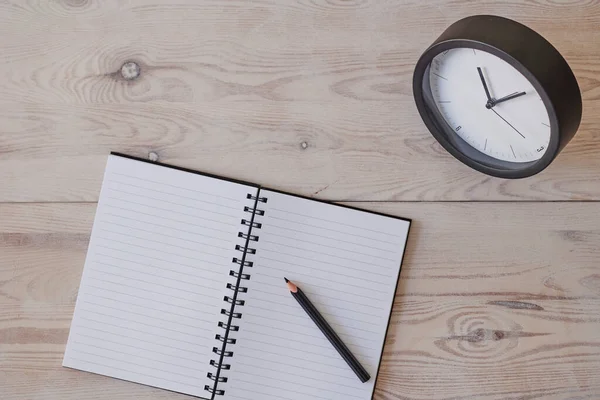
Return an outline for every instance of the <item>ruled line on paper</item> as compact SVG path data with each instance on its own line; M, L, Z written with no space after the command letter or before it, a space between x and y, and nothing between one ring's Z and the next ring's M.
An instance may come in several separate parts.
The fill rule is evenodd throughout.
M291 392L305 396L309 395L313 398L317 398L326 400L330 400L330 398L317 395L310 393L302 392L290 389L289 387L279 387L270 385L262 384L264 383L258 384L255 382L239 379L235 380L243 383L255 385L265 388L278 389L278 397L280 392L290 393ZM242 372L238 372L245 375L249 375L251 376L253 375Z
M328 372L322 371L318 371L318 374L328 375L336 378L350 380L352 383L347 383L343 385L354 389L362 389L356 384L357 380L356 377L345 375L333 374ZM263 361L269 363L274 363L280 366L285 366L298 369L304 369L298 365L287 363L281 359L276 361L260 358L253 355L253 359ZM238 362L239 365L246 366L252 368L258 368L262 370L266 370L274 372L280 372L282 369L275 369L266 367L264 364L259 365L253 364L249 364ZM297 376L312 380L330 383L330 381L317 378L295 372Z
M122 354L131 357L135 357L154 362L159 363L165 364L176 367L182 367L182 365L180 364L173 363L158 359L140 355L139 354L124 352L119 352L109 348L90 344L76 341L73 341L74 344L81 346L88 347L105 352L109 352L113 353ZM86 353L85 351L81 351L82 353ZM97 355L96 353L91 355Z
M219 315L233 257L241 220L245 216L244 207L248 205L247 193L256 195L257 189L249 186L150 164L111 154L108 161L68 342L63 365L194 395L202 394L204 385L213 383L205 376L213 369L210 365Z
M322 298L326 298L339 301L350 304L354 304L369 308L372 308L378 310L383 310L383 308L379 306L376 306L368 304L364 304L360 302L351 301L343 298L336 297L324 295L322 293L310 292L307 290L303 289L304 293L308 295L314 295ZM263 293L272 296L289 299L289 294L274 293L269 291L261 290L253 288L253 293L256 292ZM313 300L313 304L318 306L319 305L325 306L325 304L317 301ZM271 287L270 285L267 287Z
M199 308L186 307L179 304L175 304L164 301L123 292L112 289L109 289L94 285L88 284L88 287L92 288L106 292L134 298L141 300L149 301L159 303L165 305L170 305L178 308L179 309L186 309L191 311L195 311ZM181 297L175 297L171 295L164 295L159 292L155 292L144 289L144 292L152 293L163 296L180 299L192 302L196 304L207 306L214 306L214 303L206 303L198 301L186 299ZM122 284L116 284L122 287L127 287L136 289L134 287Z
M148 256L144 254L136 253L116 248L112 248L107 246L101 245L96 246L112 250L124 252L144 257L162 261L171 262L171 261L155 257ZM183 256L179 254L162 251L162 253L170 255L178 256L179 257L193 260L199 263L202 262L206 262L203 260L199 260L195 257ZM148 250L152 250L156 251L156 249L139 245L135 245L127 242L126 246L131 246ZM108 238L100 237L101 239L109 241L115 243L121 243L119 242ZM223 258L229 259L229 256L220 256Z
M349 317L345 315L343 316L344 320L354 321L362 323L372 323L377 322L372 320L370 321L366 321L362 319L352 318ZM297 310L297 308L293 305L287 304L283 304L279 303L278 306L282 306L288 308L292 310ZM339 316L339 314L335 314L327 311L319 310L320 313L324 315L337 316ZM262 299L256 298L251 299L255 302L259 301L262 302L269 303L269 301ZM371 314L365 313L361 313L361 315L369 315ZM379 319L379 316L375 316L376 319ZM273 310L273 308L270 309Z
M332 345L326 345L327 342L324 337L323 344L317 344L309 342L297 340L298 339L294 340L294 343L299 343L305 345L310 346L327 349L334 351L333 347L330 346ZM252 333L262 336L275 339L288 340L291 338L287 337L283 337L263 332L246 329L245 328L245 332Z
M104 338L100 338L83 334L80 335L97 341L93 343L101 342L102 343L106 342L118 345L119 346L128 347L133 349L147 351L148 349L144 347L135 346L130 344L121 343L110 340ZM170 357L176 358L180 360L183 360L201 364L200 358L187 358L179 353L176 357L171 353L163 353L155 349L152 350L152 354L160 355ZM106 350L110 350L109 348L105 348Z
M127 303L128 306L133 306L141 308L148 309L154 312L166 313L169 315L180 316L178 317L194 319L195 317L190 316L184 314L176 313L170 310L164 310L153 308L145 307L145 306L133 303ZM112 301L117 302L113 298L99 295L95 293L88 293L88 295L96 299L100 299ZM154 317L153 315L137 314L153 319ZM95 303L90 304L95 304L99 306L108 307L107 305ZM123 313L128 311L120 309ZM177 321L169 321L172 323Z
M362 332L374 334L378 332L372 331L364 329L354 327L350 325L341 324L336 322L328 321L329 324L332 325L338 326L343 328L357 330ZM298 319L302 321L302 323L309 323L307 322L311 320L307 317L305 317L298 315L291 315L287 316L290 317ZM254 314L247 311L244 311L244 315L248 315L256 317L265 317L258 314ZM260 308L259 309L265 310L269 310L265 308Z
M288 317L295 319L295 322L291 322L287 320L261 315L251 314L247 312L243 312L246 315L254 316L256 318L266 319L267 321L274 322L278 324L285 324L295 326L299 324L310 326L310 322L304 319L300 319L300 315L289 315ZM359 339L362 341L367 341L371 340L372 336L366 335L360 335L341 332L338 332L338 335L348 337L354 339ZM339 323L337 326L341 326Z
M273 394L271 393L260 392L255 390L251 390L246 386L240 387L233 385L230 387L234 390L239 389L241 393L254 393L260 395L260 397L240 397L238 393L232 395L230 390L227 394L227 396L244 400L253 400L265 398L264 396L270 396ZM295 399L281 395L280 392L284 392L286 390L279 390L277 393L277 399L286 400L295 400ZM324 399L326 398L316 396L319 398Z
M314 280L306 280L306 282L310 284L310 286L315 288L324 289L338 293L344 293L348 294L348 291L344 291L333 287L314 283ZM281 276L271 275L258 272L253 272L253 275L257 275L267 277L267 278L279 281L281 280ZM348 284L349 283L339 283L338 286L347 286L353 288L359 288L364 289L364 286ZM361 298L377 301L383 301L383 298L378 298L367 296L361 294ZM314 279L314 276L309 277Z
M325 264L346 269L353 269L346 265L338 264L327 261L321 259L308 257L301 255L286 253L280 251L264 248L262 248L261 251L266 252L277 254L281 256L292 257L303 260L320 264ZM369 276L374 275L386 277L389 277L389 274L380 273L378 272L370 271ZM305 265L300 265L301 267L306 268L315 268ZM290 263L280 259L276 261L278 261L281 263ZM374 283L378 283L380 284L383 282L370 280ZM356 278L359 279L364 280L366 279L360 278ZM307 252L310 253L315 253L313 252Z
M220 215L228 217L236 217L236 215L214 211L179 203L163 199L160 199L146 195L142 195L134 192L129 192L121 190L117 190L112 188L107 188L105 189L114 192L127 194L132 196L143 197L141 198L152 200L161 203L165 203L191 209L198 211L202 211L217 215ZM127 201L126 199L123 200Z
M322 336L322 344L318 344L305 341L299 340L295 337L293 338L294 343L299 343L307 346L311 346L331 350L333 353L337 354L334 349L324 336ZM270 331L267 333L261 331L257 331L245 329L246 332L277 339L289 341L291 336L284 337L271 334ZM362 346L355 345L352 343L345 343L347 347L351 348L356 356L360 358L364 358L366 356L360 351L355 348L365 348ZM285 332L289 334L289 331ZM306 336L305 334L301 336Z
M307 355L316 356L309 360L304 360L313 363L322 363L322 359L333 360L340 360L340 357L338 353L334 351L328 355L324 354L322 351L318 352L313 352L302 347L302 349L296 349L292 347L286 347L286 356L291 352L297 352L303 355ZM271 346L274 344L271 342L267 342L258 340L254 337L247 337L249 338L244 338L244 342L255 343L262 345L267 345ZM247 346L250 349L261 352L274 354L275 355L282 356L281 352L270 352L264 349L265 346L259 346L263 348L261 350ZM364 367L368 369L373 367L367 362L362 362ZM347 370L348 366L346 364L342 364L345 365L341 369ZM324 365L330 365L329 363ZM238 355L240 354L238 351Z
M370 321L366 321L361 319L351 318L347 316L344 316L344 320L348 321L352 321L360 323L370 323ZM274 308L266 308L257 306L253 306L253 308L264 310L272 312ZM338 316L338 315L324 311L320 311L321 314L326 315L334 316L334 317ZM255 297L254 301L263 301L265 300L257 299ZM288 304L287 307L291 307Z
M100 366L114 370L118 370L143 376L171 383L176 383L182 385L194 387L192 384L174 380L169 379L165 379L163 375L163 377L152 375L142 373L138 371L134 371L101 363L96 362L74 357L70 357L70 359L83 362L84 363L92 364Z
M157 277L161 279L161 281L167 280L190 285L194 285L195 287L209 290L218 291L218 289L208 286L202 285L197 282L192 282L156 274L145 271L124 267L123 265L119 265L93 260L93 264L99 264L137 273L142 273L145 275ZM137 281L151 284L155 284L155 283L137 278L134 278L127 276L110 273L104 270L94 270L97 272L112 275L123 278ZM221 282L217 280L198 276L199 275L188 274L171 270L167 270L198 279L207 280L211 282ZM113 258L130 263L151 267L161 270L166 270L163 268L157 267L134 262L134 261L112 257ZM96 256L110 257L110 256L99 253L95 253ZM197 289L196 291L187 291L192 293L197 293ZM186 291L178 287L177 290ZM168 287L161 283L160 285L164 287Z
M346 243L363 247L379 251L393 253L395 251L367 245L366 244L343 240L339 238L317 234L313 232L310 232L310 236L318 237L333 240L337 242ZM269 226L268 224L269 229L275 228L284 231L308 234L306 230L299 230L281 226L270 223ZM286 236L281 234L276 235L281 238L284 238L295 241L299 240L295 237Z
M375 315L372 313L354 310L354 309L336 306L330 304L326 305L322 303L320 304L325 307L329 310L329 308L333 308L344 311L350 311L357 314L364 315L372 317L379 318L379 315ZM278 305L281 306L296 308L296 304L294 302L284 303L279 302ZM252 297L253 300L258 301L271 302L271 300L264 299L256 297ZM330 313L330 312L322 310L318 310L322 313ZM365 320L361 322L366 322Z
M164 347L196 354L201 355L205 355L201 352L196 350L199 346L200 343L196 343L191 349L186 343L182 342L178 342L178 344L186 345L186 348L182 347L173 346L165 343L164 341L158 342L148 340L138 337L133 337L104 330L99 329L95 327L90 327L83 325L79 328L90 331L92 333L102 333L112 335L121 339L125 339L134 340L135 342L139 342L151 344L153 346L160 346ZM124 344L119 342L115 342L119 344ZM100 342L104 339L100 338ZM85 336L82 333L81 336Z
M288 351L298 351L303 353L310 354L323 358L330 359L336 359L340 356L336 353L332 352L327 355L321 351L319 352L312 352L304 348L300 349L295 349L289 346L286 350L286 355ZM255 343L272 346L274 344L271 342L267 342L258 340L254 337L247 337L249 338L244 338L245 342ZM272 352L270 353L275 354L282 356L281 352L278 353ZM315 362L312 359L311 362ZM263 352L262 348L260 351Z
M228 393L228 397L231 398L245 400L256 400L256 397L242 397L238 394L234 394ZM248 392L260 395L262 396L269 395L268 393L254 391L246 388L245 386L242 390L244 392ZM278 398L282 400L295 400L288 397L282 396L281 394L278 394Z
M99 230L109 233L121 235L130 238L141 240L145 243L145 242L149 242L161 244L163 246L174 247L179 249L186 250L216 257L223 258L223 257L230 258L222 254L203 251L183 246L180 246L168 243L141 237L130 234L127 234L108 230L103 228L99 228ZM132 246L149 250L157 251L156 248L148 247L133 243L129 242L124 243L111 238L103 237L99 237L102 239L110 242L124 244L128 246ZM184 257L179 254L167 252L163 250L161 250L162 253ZM196 259L193 257L186 257L187 258Z
M97 256L108 257L117 260L124 261L130 263L153 268L161 270L170 272L202 279L214 282L221 282L218 280L214 279L203 276L201 278L200 276L183 272L172 269L166 268L162 266L160 267L127 259L112 256L107 254L95 252L94 255ZM178 265L190 268L201 271L218 273L218 270L213 271L206 269L201 268L179 263L174 262L170 262L170 264ZM187 281L183 281L172 278L168 278L166 279L175 280L184 283L190 283ZM167 261L158 258L148 257L149 258L162 261ZM125 252L121 250L116 249L108 248L116 251L120 251ZM158 277L164 278L162 275L154 275ZM137 272L143 272L141 271L135 270L131 270ZM117 266L120 268L127 269L121 266ZM126 252L131 254L138 254L136 253ZM149 273L144 271L144 275ZM115 265L113 264L105 264L106 265ZM97 247L103 247L98 245ZM94 262L98 262L96 259Z
M239 199L234 198L226 196L219 195L214 193L203 192L196 189L188 188L175 185L168 183L151 180L146 178L142 178L125 174L114 172L112 174L129 178L157 184L162 185L193 192L229 200L239 202Z
M365 289L365 285L361 285L356 283L340 282L336 282L336 286L343 287L341 288L347 287L361 289ZM294 271L294 275L304 277L311 279L318 278L322 280L326 280L326 278L299 272L296 268ZM268 276L269 278L281 280L282 274L268 274L263 271L255 273L264 276ZM283 273L288 272L292 272L286 268L281 268L278 270ZM369 298L373 300L380 300L373 297L361 296L366 299ZM368 280L363 281L377 284L378 282ZM264 269L271 269L275 268L271 265L267 265L269 267ZM315 287L319 287L311 282L310 281L310 285ZM303 265L293 264L294 265L299 267L303 267ZM324 286L325 290L329 287ZM354 278L356 279L360 281L360 278ZM280 263L285 264L284 261ZM321 269L319 272L323 272ZM292 265L292 263L288 264Z
M382 257L370 254L338 247L310 241L304 240L298 238L288 237L284 235L277 235L277 239L287 239L292 241L295 243L305 243L310 245L324 247L336 250L342 251L345 253L349 253L361 255L366 257L378 259L395 262L397 260L390 258L386 257ZM277 241L268 241L272 244L289 246L290 245L283 242ZM302 250L307 250L307 248L295 247ZM359 244L356 244L355 247L363 247ZM320 253L323 254L328 255L330 254L324 253Z
M269 308L257 306L253 304L252 309L255 309L264 311L273 312L273 308ZM346 317L343 319L347 321L352 321L364 324L369 322L367 321L357 319L353 319ZM333 322L329 321L327 322L331 324L332 325L334 325L346 327L346 325L337 324ZM329 313L325 312L321 312L321 314L333 316L335 317L336 315Z
M334 232L338 234L348 235L351 236L358 237L362 239L369 240L379 243L384 243L393 245L397 243L376 239L365 236L354 234L349 233L329 228L326 228L318 226L287 219L271 216L268 218L286 222L293 223L314 228L321 229Z
M322 272L337 276L343 276L364 281L378 284L382 284L383 282L347 274L342 273L336 270L334 271L323 270L323 268L317 268L316 266L312 266L281 260L283 259L276 259L268 257L261 256L261 258L267 260L275 262L286 265L292 265L306 269L316 270ZM261 249L263 253L265 251L277 254L284 255L292 256L303 260L314 261L318 263L331 265L343 267L341 265L304 257L299 255L289 254L281 252L268 249ZM389 274L384 274L372 272L371 271L370 275L375 275L380 276L389 277ZM343 266L345 270L358 270L358 269L347 267L349 266ZM273 267L279 270L282 268Z
M194 218L208 222L212 222L221 224L223 222L216 220L207 218L192 214L184 213L172 209L162 208L132 201L113 197L107 195L107 198L128 203L131 204L149 208L158 210L164 212L168 212L176 214L185 216L189 218ZM185 223L189 223L189 221L184 221L176 219L169 218L159 215L142 212L137 209L133 210L122 207L115 206L114 204L106 204L105 207L118 209L124 211L135 212L133 213L140 214L150 216L160 219L164 219L172 222ZM202 225L202 229L208 229L225 233L229 234L231 232L223 230L219 230L215 228ZM119 214L118 216L122 218Z
M355 398L364 400L371 399L375 379L360 385L334 348L318 330L311 328L312 322L287 293L283 281L284 276L298 284L368 371L374 375L379 363L406 237L408 222L371 214L357 215L355 211L280 193L263 190L260 195L269 199L263 207L266 214L259 219L265 229L261 230L250 281L245 284L248 289L241 328L236 337L240 344L230 376L231 386L227 388L229 395L244 397L244 392L230 389L244 386L265 393L264 400L281 399L280 392L291 400L303 400L316 394L328 399L343 400ZM243 385L243 381L254 384Z
M189 293L195 296L201 296L210 298L214 300L214 295L209 295L202 293L197 292L190 290L186 290L169 286L163 284L151 283L147 281L135 278L125 277L123 275L119 275L106 272L95 269L89 269L97 274L108 275L114 277L123 277L128 280L154 285L163 288L170 288L182 292ZM110 283L109 284L121 287L126 287L132 289L139 289L138 287L125 284L122 281L120 282L111 281L111 280L102 279L95 277L94 282ZM181 300L189 300L188 298L177 296L171 295L173 294L166 295L161 292L157 292L143 287L143 291L147 293L154 293ZM198 302L198 304L204 304L202 303Z
M221 246L204 242L187 239L171 235L166 234L163 232L152 231L134 227L121 224L110 223L111 226L117 226L136 231L148 233L152 234L153 236L157 236L171 238L183 242L191 243L203 246L210 247L214 249L225 250L227 251L232 249L229 247ZM125 235L143 240L147 240L152 241L152 240L146 238L134 236L129 234L124 234L120 232L111 231L107 229L102 229L108 232L120 234ZM219 238L213 238L211 239L225 242L229 244L232 240L228 240ZM196 234L190 232L187 234ZM160 243L167 244L164 242L158 242Z
M112 319L116 319L121 321L133 323L146 326L157 329L161 329L167 331L175 333L196 337L198 336L191 333L173 329L167 328L163 326L151 324L134 320L124 318L109 314L100 313L94 310L86 310L88 313L109 318ZM86 316L82 316L81 318L92 322L99 323L104 325L127 329L136 330L128 326L111 324L109 322L92 319ZM206 330L203 328L191 325L183 324L179 325L187 327L194 329ZM213 322L207 320L204 322Z
M125 347L135 348L136 349L146 351L150 350L147 348L136 346L129 344L113 341L108 339L81 333L77 336L81 336L89 338L101 343L106 342L114 344ZM195 354L199 356L204 356L204 354L202 353L191 351L188 349L180 348L162 344L158 344L153 342L148 342L140 339L136 339L137 342L148 343L153 345L157 345L179 351L186 352L186 354ZM172 354L159 352L154 349L151 351L155 354L158 354L168 356L172 356ZM179 355L178 355L177 358L186 359ZM186 360L192 360L191 358Z
M135 337L123 335L122 333L118 333L105 330L101 330L95 327L86 326L85 325L80 326L84 329L87 329L94 332L99 332L106 333L110 335L118 336L120 338L135 340L139 340L137 336ZM187 345L192 344L195 346L202 344L211 344L213 340L201 340L199 339L195 342L189 342L182 340L171 339L167 336L158 335L155 337L159 338L168 339L172 342L178 344ZM152 345L157 346L161 345L161 343L152 342ZM116 350L108 348L104 348L107 350L117 351ZM82 343L90 345L92 344L86 343ZM178 358L180 357L170 356L173 357ZM116 342L114 343L121 344ZM73 342L76 343L76 341Z
M151 225L157 227L165 228L185 233L191 235L206 237L212 240L224 241L225 242L230 242L230 238L228 239L216 237L213 235L204 234L192 231L184 230L166 225L158 224L147 221L131 218L125 217L117 214L107 213L105 215L110 215L122 219L131 220L139 223ZM206 242L194 241L195 240L186 239L176 236L170 235L166 235L161 231L144 229L116 223L112 220L109 224L124 227L128 229L132 229L154 234L159 234L163 236L175 238L179 240L188 241L194 243L203 244L207 244ZM201 228L206 229L205 226Z
M179 198L212 205L223 208L239 211L238 207L225 205L217 202L202 200L197 197L190 197L163 191L155 188L149 188L141 186L128 183L120 182L112 179L111 184L118 184L126 186L150 191L152 193L160 193Z
M275 362L279 362L281 354L279 353L267 351L263 349L258 349L245 345L243 350L253 350L259 353L265 354L269 354L274 355L278 357ZM327 367L328 369L333 368L344 371L348 371L348 367L346 365L342 366L333 364L325 364L320 358L319 364ZM294 356L288 353L287 352L286 357L302 361L306 361L314 363L314 359L310 359ZM252 358L255 359L261 359L253 354ZM322 357L328 359L333 359L336 357ZM320 355L320 353L311 353L309 354ZM297 351L303 352L301 349Z
M134 366L141 367L157 372L162 373L166 373L180 376L186 378L197 380L200 377L179 373L177 372L164 370L146 365L136 363L128 359L127 363ZM122 361L108 356L79 350L79 353L91 355L109 360L119 362Z
M166 241L155 240L122 232L112 231L110 229L100 228L98 230L115 235L120 235L132 239L137 239L143 241L144 243L148 242L161 244L161 245L194 252L217 257L223 257L223 253L214 253L199 249L198 247L194 248L183 246L179 246L175 244L164 242ZM231 251L232 247L223 247L211 245L207 245L202 243L203 246L210 247L227 251ZM115 242L123 243L132 246L141 247L143 246L136 245L130 242L121 242L114 239L109 239L103 236L103 239ZM172 254L171 252L166 254Z
M149 318L152 320L161 320L165 322L172 323L176 321L161 318L155 315L151 316L146 314L135 312L136 311L127 310L98 303L87 300L85 300L84 303L117 311L128 314L131 314ZM199 320L201 321L208 322L208 320ZM195 317L194 320L198 320ZM188 316L183 316L188 318ZM179 324L179 321L176 322ZM168 314L171 315L171 313ZM141 306L136 306L139 307Z
M314 334L304 333L297 330L289 329L282 328L281 326L273 326L265 324L259 324L251 322L246 322L245 324L254 326L259 327L269 328L269 332L275 332L279 331L289 333L294 333L299 335L313 338L321 340L326 338L321 334ZM369 340L369 338L361 337L355 335L351 335L338 332L337 335L353 339L357 339ZM370 350L376 350L372 347L366 346L353 344L353 346ZM272 318L268 320L273 321Z
M289 214L301 216L305 218L313 219L329 223L330 224L340 225L360 229L358 230L373 232L379 234L383 234L390 237L400 238L404 238L404 236L393 234L395 233L383 232L381 230L371 229L364 226L358 226L350 224L345 223L338 220L330 220L316 217L313 215L304 214L288 210L284 210L273 207L269 207L269 212L273 211L280 212L287 215ZM349 211L356 212L361 210L356 210L346 209Z
M339 259L353 261L360 261L355 258L343 257L329 253L317 251L318 250L295 246L277 241L264 241L264 242L277 245L304 251L309 251L314 254L318 254L327 256ZM370 259L376 258L388 261L396 261L393 259L380 257L359 252L347 250L348 249L341 249L330 246L320 245L322 244L311 243L314 245L323 246L340 250L346 253L352 253L364 256ZM294 240L295 243L299 240ZM377 266L384 267L379 265Z
M318 388L313 386L305 385L294 382L289 382L294 385L299 386L307 387L318 390L354 398L362 399L361 397L342 392L335 391L322 388ZM261 383L261 386L272 387L270 388L281 389L286 392L293 391L289 387L283 388L274 387L274 386L265 385ZM325 399L331 399L326 397L317 396L311 393L306 393L295 391L296 392L302 394ZM263 375L259 374L254 375L245 373L240 371L239 373L252 376L259 376L257 377L269 378ZM253 383L250 382L239 379L240 382Z

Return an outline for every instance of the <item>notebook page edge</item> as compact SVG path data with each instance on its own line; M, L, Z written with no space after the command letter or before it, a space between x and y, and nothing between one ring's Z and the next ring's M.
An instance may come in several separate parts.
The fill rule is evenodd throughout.
M78 371L100 376L121 381L127 382L135 385L151 387L170 392L184 395L203 400L213 400L212 397L205 397L197 395L164 388L159 386L155 386L148 384L136 382L132 380L128 380L123 378L109 376L97 373L92 371L88 371L83 369L69 366L63 364L62 367L66 368L73 371Z
M384 214L361 209L344 205L340 205L321 200L316 202L326 205L339 207L357 212L377 215L381 217L389 218L390 224L394 221L403 222L398 225L402 230L402 236L401 251L397 259L398 263L395 268L395 283L389 297L380 301L389 305L387 309L382 309L388 313L384 315L383 314L379 323L383 329L383 322L385 322L385 328L383 332L379 346L381 350L377 356L378 362L375 368L375 374L372 378L372 389L369 394L369 398L373 398L376 382L381 365L385 343L385 339L389 330L389 323L396 293L398 289L402 266L406 252L406 246L408 239L411 222L411 220L405 218L392 216ZM303 200L308 200L315 201L317 200L303 196L295 195L280 191L275 191L268 189L262 188L261 193L262 196L269 198L269 192L273 192L279 195L285 196L289 196ZM244 345L242 341L244 337L240 337L240 350L242 350ZM262 251L259 243L258 250L258 255ZM252 310L252 305L249 304L248 312ZM400 250L400 241L398 241L398 247ZM264 209L269 210L268 204ZM391 285L389 285L387 290L391 289ZM349 222L343 219L339 221ZM367 392L363 394L367 397ZM268 227L268 223L264 226ZM235 366L235 358L233 363Z
M391 319L395 303L395 299L397 295L400 284L400 279L401 275L407 248L408 240L410 234L410 230L412 226L412 220L409 219L406 233L406 237L400 262L396 281L396 287L392 296L391 304L389 310L389 314L387 322L387 327L384 336L384 342L382 346L378 364L374 378L375 380L373 387L373 390L371 394L371 398L375 397L374 396L375 392L379 378L382 362L383 364L383 356L385 349L386 345L385 341L387 340L389 332Z
M158 161L152 161L148 159L143 158L126 154L121 152L111 151L109 155L112 156L124 158L141 162L168 168L176 170L206 177L238 184L257 189L261 188L258 184L242 180L232 178L216 174L209 173L185 167L179 166L173 164L165 163Z
M287 191L269 188L267 187L260 187L262 191L267 192L271 192L279 194L298 198L311 201L333 206L357 211L389 218L408 222L410 227L412 223L412 219L408 218L366 209L360 208L345 203L352 201L342 202L336 202L328 200L314 198L307 196L289 192Z
M181 391L159 385L153 385L147 382L139 382L121 377L115 376L108 373L100 373L96 371L90 371L80 364L72 359L73 353L72 339L74 332L73 327L77 310L81 307L79 303L81 298L78 293L75 305L73 316L62 363L62 366L66 368L75 369L106 376L135 383L152 386L166 390L182 393L194 396L199 396L199 393L188 391ZM256 185L247 184L243 182L231 180L220 177L166 165L159 164L158 166L163 166L168 167L185 172L189 172L209 178L236 184L244 187L244 193L258 193ZM144 161L156 165L156 163L145 160L123 155L116 153L112 153L108 156L102 183L102 187L99 199L103 199L103 192L106 187L107 177L109 173L109 167L111 160L119 158L128 159L138 161ZM94 227L93 228L86 254L79 290L81 290L81 284L86 278L86 274L89 274L88 269L84 267L89 264L91 254L90 250L94 248ZM94 219L94 226L96 225L96 218L101 210L102 206L100 201ZM217 319L214 322L216 327ZM225 278L222 283L225 284Z
M77 287L77 294L69 327L69 332L65 346L65 350L63 355L62 366L74 369L78 368L68 364L68 358L69 354L72 350L70 346L74 336L74 331L71 329L73 325L75 314L78 309L81 300L79 294L81 287L81 283L83 282L86 275L86 266L91 258L90 251L93 245L93 233L96 216L98 213L98 207L100 207L100 200L102 197L102 192L105 186L105 182L107 181L108 173L108 167L111 160L111 155L109 155L106 160L101 187L95 212L90 233L90 240L89 240L82 268L82 274Z
M406 221L408 223L406 231L406 236L401 258L399 264L396 280L396 286L390 303L389 314L387 322L387 326L384 337L384 341L379 358L379 362L374 377L375 381L373 386L373 390L370 397L373 398L379 377L379 372L381 368L382 360L385 349L385 340L387 339L389 331L391 318L397 293L399 288L402 269L406 255L408 240L410 234L410 230L412 226L412 219L364 209L345 204L341 204L326 200L317 199L280 190L263 187L261 187L261 191L266 192L273 192L285 195L296 197L307 200L314 201L334 206L351 209L356 211L375 214L384 217Z

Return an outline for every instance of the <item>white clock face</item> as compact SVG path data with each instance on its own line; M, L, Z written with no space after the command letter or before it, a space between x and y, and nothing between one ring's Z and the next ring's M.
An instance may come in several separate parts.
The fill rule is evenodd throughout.
M438 110L452 130L472 147L481 152L496 159L512 162L530 162L540 159L547 150L550 138L550 125L548 113L539 94L528 80L511 65L490 53L470 48L458 48L441 53L433 59L429 74L431 91ZM488 87L489 99L484 86Z

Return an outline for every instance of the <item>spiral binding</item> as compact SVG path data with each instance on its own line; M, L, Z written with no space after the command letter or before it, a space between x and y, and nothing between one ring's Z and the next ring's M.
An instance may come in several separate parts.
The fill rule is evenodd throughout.
M210 360L210 365L216 369L216 373L210 372L206 376L215 383L213 386L205 385L204 389L213 395L224 395L225 391L221 389L217 389L218 384L227 382L228 378L221 375L221 370L231 370L231 364L225 363L223 358L230 358L234 355L233 351L227 350L227 345L231 345L236 343L236 338L229 338L229 333L239 331L239 326L232 323L234 319L242 319L242 313L235 311L236 307L240 307L245 305L245 300L237 299L238 293L247 293L248 288L240 285L242 280L250 280L250 274L243 273L244 269L253 267L253 262L246 259L247 254L256 254L256 249L249 247L249 242L259 242L259 236L251 234L253 229L262 229L262 224L254 221L256 215L261 216L265 216L265 211L256 208L258 203L267 203L267 198L253 195L248 193L246 198L254 201L253 207L245 206L243 211L250 213L250 219L241 219L241 225L248 227L246 232L239 232L238 237L245 240L245 245L241 245L237 244L234 249L241 252L241 258L233 257L231 262L239 266L238 270L230 270L228 275L236 278L236 283L227 283L226 288L232 291L232 296L223 296L223 300L230 305L229 309L223 308L219 312L227 317L227 321L218 321L218 327L224 330L224 334L216 334L215 339L221 342L220 347L213 347L212 352L220 357L218 360Z

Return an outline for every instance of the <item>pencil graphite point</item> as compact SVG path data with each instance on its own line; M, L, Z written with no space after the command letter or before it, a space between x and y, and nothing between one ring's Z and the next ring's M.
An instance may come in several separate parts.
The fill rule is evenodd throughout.
M297 287L294 283L290 281L286 278L284 278L286 282L288 288L290 292L295 293L299 292Z
M285 276L284 279L287 284L289 281Z

